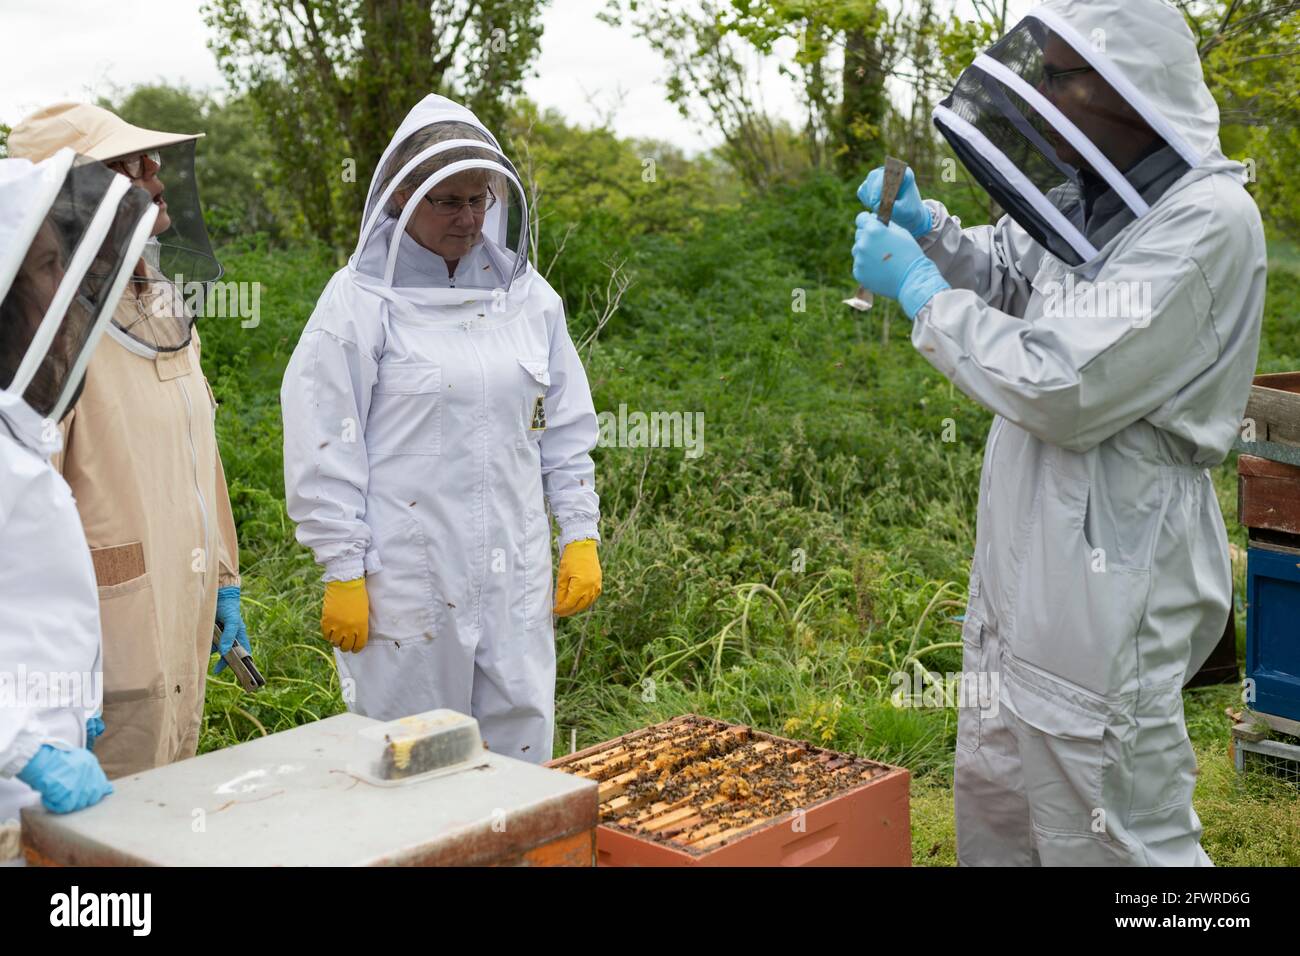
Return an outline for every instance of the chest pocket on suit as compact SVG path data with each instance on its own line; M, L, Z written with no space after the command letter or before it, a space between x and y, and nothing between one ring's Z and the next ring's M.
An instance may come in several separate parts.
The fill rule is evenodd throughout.
M520 440L521 447L525 441L538 441L545 433L547 426L547 414L545 404L545 397L551 383L549 367L545 359L520 358L518 361L523 381L524 398L521 411L522 430Z
M369 454L392 455L441 455L442 425L441 367L431 363L393 363L380 364L377 381L373 389L366 431L367 450Z

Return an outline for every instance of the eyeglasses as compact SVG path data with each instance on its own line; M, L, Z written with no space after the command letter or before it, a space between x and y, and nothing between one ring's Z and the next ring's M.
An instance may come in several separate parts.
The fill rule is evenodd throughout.
M1094 71L1093 67L1087 66L1065 70L1054 70L1046 66L1042 69L1044 82L1048 89L1059 89L1059 81L1063 78L1080 74Z
M473 214L478 215L483 214L495 204L496 198L489 189L487 193L465 200L438 198L427 196L423 197L433 208L436 215L442 217L451 217L457 215L461 207L468 207Z
M145 161L147 160L154 165L155 171L161 168L161 159L159 151L155 150L136 155L133 159L123 158L108 161L106 165L119 167L123 173L133 180L143 179L146 172Z

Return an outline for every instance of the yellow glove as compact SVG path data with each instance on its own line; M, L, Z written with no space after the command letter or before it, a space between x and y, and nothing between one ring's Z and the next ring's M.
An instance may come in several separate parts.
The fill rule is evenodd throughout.
M555 606L553 610L557 616L564 617L577 613L589 607L601 593L602 574L597 553L597 540L585 539L569 543L562 552L557 578Z
M332 581L327 583L321 619L321 628L323 637L344 652L356 652L364 648L368 639L368 601L365 577L348 581Z

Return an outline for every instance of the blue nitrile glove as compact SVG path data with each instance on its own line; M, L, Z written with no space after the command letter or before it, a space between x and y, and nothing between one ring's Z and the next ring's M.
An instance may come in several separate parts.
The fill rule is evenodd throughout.
M17 777L41 794L43 804L48 811L61 814L76 811L95 804L114 791L95 757L86 749L63 750L43 744Z
M105 726L104 722L100 716L93 716L88 718L86 723L87 743L87 749L93 751L93 747L96 741L105 731Z
M245 625L240 612L240 601L241 591L239 586L226 586L217 591L216 624L221 630L220 638L214 645L214 652L220 656L213 672L214 676L229 667L223 657L234 645L236 641L251 655L251 648Z
M932 229L932 212L924 203L917 187L913 170L908 166L894 204L891 219L907 230L918 239ZM856 193L861 202L873 212L877 211L881 199L884 177L884 166L873 169Z
M909 319L915 319L916 314L937 292L951 288L936 266L925 256L916 240L905 228L892 221L887 227L872 213L864 212L857 217L857 232L853 252L854 264L853 273L859 284L873 293L898 300Z

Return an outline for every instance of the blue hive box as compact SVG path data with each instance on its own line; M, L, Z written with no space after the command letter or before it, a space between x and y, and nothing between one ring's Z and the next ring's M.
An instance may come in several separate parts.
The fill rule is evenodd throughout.
M1247 632L1246 675L1255 682L1255 711L1300 721L1300 553L1251 546L1248 551L1247 582Z

